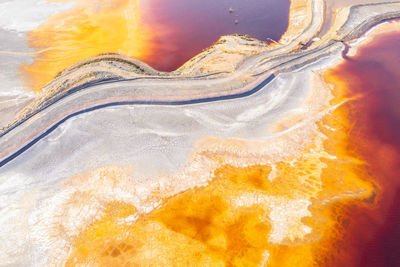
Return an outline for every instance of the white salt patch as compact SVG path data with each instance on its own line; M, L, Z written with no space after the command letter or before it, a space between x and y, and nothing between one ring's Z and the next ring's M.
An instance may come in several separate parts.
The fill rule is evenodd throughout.
M65 11L71 8L75 3L50 3L45 0L13 0L11 1L7 1L3 3L0 3L0 28L7 30L21 32L27 32L32 30L43 24L48 17L56 13L61 11Z

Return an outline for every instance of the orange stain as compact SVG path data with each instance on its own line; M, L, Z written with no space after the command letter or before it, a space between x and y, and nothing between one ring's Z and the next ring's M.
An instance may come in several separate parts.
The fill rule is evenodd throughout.
M87 264L98 264L102 266L121 266L122 262L128 266L267 266L307 266L324 265L335 252L334 245L344 230L341 220L341 208L355 199L365 200L373 195L374 189L370 183L360 178L362 171L362 162L358 161L346 147L348 123L344 107L321 122L321 130L327 124L338 129L337 131L326 131L327 140L325 146L337 159L326 159L311 152L318 148L312 144L299 158L278 162L274 167L267 165L255 165L241 168L226 165L216 170L213 179L207 186L190 189L171 197L166 197L158 208L147 214L140 214L136 222L126 223L110 212L106 212L103 218L92 224L74 240L68 262L70 267L76 263ZM290 208L291 203L304 200L310 203L306 213L296 220L294 216L298 208ZM271 239L274 229L287 222L289 217L288 233L281 235L282 241ZM91 251L86 250L88 239L91 244ZM119 248L121 242L126 249ZM312 230L304 232L307 227ZM108 230L104 231L104 223Z
M45 23L29 33L27 37L29 46L39 50L46 49L35 57L33 63L21 66L22 73L30 88L36 91L40 91L42 87L50 81L61 71L82 60L106 53L119 53L131 57L143 59L151 55L154 48L152 41L153 32L150 28L142 23L140 8L138 0L99 0L89 1L81 0L77 1L67 0L50 0L54 2L77 2L72 9L49 17Z
M335 90L347 97L358 96L345 110L351 124L347 123L348 140L346 149L359 158L363 158L365 162L358 171L375 185L375 194L370 197L371 205L355 203L344 208L341 217L346 223L346 234L343 238L338 255L329 266L395 266L398 261L399 249L398 236L399 210L398 205L400 186L398 177L400 162L399 150L400 146L399 137L399 116L398 108L400 72L400 65L397 59L400 55L398 48L400 43L399 22L393 22L389 24L383 24L366 36L363 46L359 47L356 54L329 72L328 77L328 82L335 86Z
M129 255L134 253L135 250L140 244L128 238L124 237L125 231L124 227L118 224L118 220L122 220L128 216L136 213L136 209L132 206L124 203L116 202L111 202L106 205L105 214L114 219L110 220L106 220L102 219L97 221L87 230L81 233L76 242L77 246L71 257L73 260L67 261L66 266L74 266L87 263L94 264L106 264L104 266L121 266L129 261Z

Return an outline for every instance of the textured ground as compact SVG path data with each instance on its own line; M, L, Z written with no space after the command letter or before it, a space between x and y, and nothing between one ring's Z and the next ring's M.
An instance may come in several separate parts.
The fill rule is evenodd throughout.
M203 52L174 73L158 73L142 63L119 56L97 58L92 63L81 62L63 72L44 88L44 92L32 101L33 95L20 89L11 94L5 88L1 109L4 128L0 138L0 225L0 264L12 266L77 266L152 266L309 266L326 264L343 228L335 212L338 205L357 200L372 201L377 189L368 179L361 160L349 148L348 129L352 126L347 111L347 103L352 101L325 71L340 63L348 45L360 46L359 35L382 20L400 16L400 2L360 6L340 11L332 30L320 39L316 39L324 25L325 13L323 0L309 1L293 1L291 12L291 25L279 44L268 47L253 38L242 36L223 37L220 43ZM14 89L18 87L16 77L8 79ZM10 58L11 64L19 64L23 61ZM25 105L25 110L10 120ZM68 8L58 3L57 8Z

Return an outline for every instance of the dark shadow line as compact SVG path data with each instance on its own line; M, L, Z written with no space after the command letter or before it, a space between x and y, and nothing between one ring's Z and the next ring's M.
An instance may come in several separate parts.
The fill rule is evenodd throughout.
M0 162L0 167L2 167L20 155L31 147L39 141L48 135L56 129L60 125L69 119L76 116L96 110L112 106L137 105L158 105L175 106L190 105L202 103L221 101L241 98L249 96L259 91L274 79L276 75L272 74L263 81L252 89L246 92L229 95L212 97L203 98L190 100L172 101L127 101L113 102L95 106L85 109L78 111L67 116L56 123L44 132L24 146Z

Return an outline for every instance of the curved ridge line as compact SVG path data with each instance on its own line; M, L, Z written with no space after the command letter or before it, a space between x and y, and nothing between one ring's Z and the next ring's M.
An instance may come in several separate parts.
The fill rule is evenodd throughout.
M245 92L234 94L222 96L209 97L189 100L171 101L128 101L112 102L95 106L72 113L62 119L53 125L37 137L32 140L22 147L15 152L8 156L4 159L0 161L0 167L2 167L16 158L27 150L42 139L46 137L58 127L69 119L79 115L83 114L100 109L112 106L140 105L158 105L169 106L167 105L176 106L191 105L195 104L211 102L222 101L241 98L249 96L259 91L263 88L275 78L275 74L270 74L267 78L250 90Z

